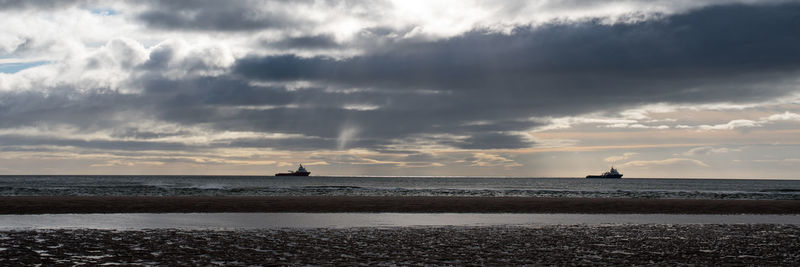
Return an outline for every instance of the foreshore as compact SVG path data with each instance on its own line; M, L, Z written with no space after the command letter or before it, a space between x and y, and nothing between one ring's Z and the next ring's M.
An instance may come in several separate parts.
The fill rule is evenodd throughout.
M490 197L392 196L388 197L382 196L5 196L0 198L0 214L53 214L76 213L156 213L235 212L380 212L435 213L447 212L456 213L580 213L595 214L599 213L622 214L800 214L800 201L786 200L727 200L679 199L601 198L547 198L525 197Z
M564 266L605 265L614 266L647 265L797 266L800 261L800 243L795 239L800 233L800 227L793 225L734 224L728 225L640 225L516 227L418 227L329 229L325 228L236 231L160 229L133 231L78 229L0 232L0 265L166 265L191 266L230 265L238 266L261 265L299 266L306 265L363 265L374 266L397 265L513 266L528 265Z

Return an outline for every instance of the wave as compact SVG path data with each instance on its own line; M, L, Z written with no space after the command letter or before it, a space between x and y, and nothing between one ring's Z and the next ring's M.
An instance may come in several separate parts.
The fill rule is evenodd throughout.
M220 184L202 184L200 185L192 185L184 187L179 187L182 188L194 189L209 190L224 190L229 188L230 187Z
M787 193L792 192L796 192L800 193L800 189L788 188L777 188L775 189L764 189L759 191L762 192L783 192Z
M363 189L366 187L354 186L334 185L328 185L324 186L304 186L299 188L312 189L331 189L335 190L346 189Z

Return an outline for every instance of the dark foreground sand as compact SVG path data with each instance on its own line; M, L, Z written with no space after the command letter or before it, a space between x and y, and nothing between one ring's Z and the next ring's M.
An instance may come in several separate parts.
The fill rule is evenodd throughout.
M523 197L395 197L341 196L260 196L252 197L230 196L173 196L167 197L133 196L129 197L95 196L86 197L74 196L20 196L16 197L0 197L0 214L111 213L155 213L178 212L423 212L519 213L642 213L689 214L800 214L800 201L788 200L723 200L677 199L592 198L545 198Z
M0 231L0 265L122 264L159 265L327 265L523 265L620 265L643 264L675 265L686 264L711 265L737 265L798 266L800 262L800 226L792 225L615 225L611 226L549 226L541 228L509 227L365 228L335 229L298 229L231 231L146 230L142 231L75 230Z

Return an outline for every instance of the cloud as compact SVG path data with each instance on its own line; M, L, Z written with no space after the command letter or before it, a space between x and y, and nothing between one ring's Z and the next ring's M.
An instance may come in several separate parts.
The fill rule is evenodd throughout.
M629 159L630 158L635 155L639 154L640 153L632 152L626 152L621 155L608 157L603 160L606 162L612 162L610 163L618 162Z
M223 4L212 0L202 1L151 1L145 5L145 10L138 14L138 19L150 27L183 30L210 30L233 31L242 31L284 27L289 27L298 22L290 20L293 18L286 14L287 10L276 10L270 9L270 2L250 1L235 1Z
M742 119L732 120L727 123L723 124L711 125L701 125L697 126L698 129L705 130L731 130L739 128L748 128L757 127L761 126L761 123L757 121Z
M507 34L476 30L456 37L429 42L403 41L347 59L338 59L322 56L308 58L291 55L265 56L250 56L237 61L233 71L245 77L268 81L315 81L343 87L379 88L397 90L429 89L448 93L439 106L450 103L458 103L455 107L465 110L482 108L499 115L524 114L528 116L579 114L604 109L627 108L646 103L701 103L727 101L734 102L763 100L785 95L794 90L768 84L788 81L800 67L800 54L793 46L800 38L793 33L800 25L790 21L794 10L800 10L800 5L775 6L733 6L711 7L662 19L629 24L604 24L598 21L570 23L556 23L535 28L521 27ZM775 26L774 19L788 22ZM750 40L747 46L741 46L741 40ZM738 29L718 34L729 27ZM786 36L777 40L768 36Z
M191 45L184 41L180 40L166 40L149 49L149 56L147 61L140 67L144 70L161 73L165 76L174 79L184 78L184 76L215 76L223 74L227 72L228 67L234 63L235 59L230 48L223 45L205 44L201 44Z
M126 38L118 38L110 41L102 48L99 53L90 58L87 64L89 69L105 68L110 67L119 67L124 69L128 69L141 64L148 59L147 51L145 49L140 43L134 40Z
M334 36L321 34L319 35L305 36L291 37L279 40L272 42L267 41L263 42L266 45L273 47L287 49L327 49L339 47L339 45Z
M164 165L164 162L158 161L136 161L116 160L110 160L103 163L93 164L90 165L90 167L106 167L127 166L159 166Z
M55 9L73 5L88 2L81 0L0 0L0 5L3 9L7 10L26 9Z
M487 153L473 153L471 157L466 160L471 162L471 166L487 167L496 166L512 167L521 166L520 164L516 163L511 159L499 155Z
M477 133L471 135L465 139L453 144L455 147L466 149L489 149L518 148L529 147L533 145L533 143L527 140L522 136L502 133Z
M773 121L800 121L800 114L789 112L787 111L781 114L774 114L767 117L762 120Z
M702 130L731 130L743 128L749 128L762 127L765 125L781 121L800 121L800 114L789 112L787 111L780 114L775 114L765 117L763 117L757 120L741 119L732 120L723 124L690 126L688 125L679 125L675 128L689 129L694 128Z
M191 148L185 144L173 142L161 142L139 141L134 140L128 141L118 140L88 140L74 139L52 138L31 137L15 135L5 135L0 137L0 146L47 146L70 147L89 149L116 150L137 151L157 150L170 151L186 151Z
M681 155L686 156L699 156L715 154L723 153L727 153L731 150L727 148L716 148L709 146L705 146L703 147L699 147L693 148L685 152L681 153Z
M661 129L661 130L670 128L670 126L666 125L656 125L658 126L646 125L637 123L635 124L613 124L607 125L604 127L611 128L619 128L640 129Z
M502 11L515 16L478 22L461 23L450 17L441 19L443 24L423 24L436 18L402 18L396 25L371 12L383 5L414 9L402 3L338 3L319 1L285 2L240 1L222 4L217 1L153 1L129 6L109 21L136 19L127 27L120 27L121 38L99 41L100 37L71 40L85 42L59 54L53 62L12 74L0 74L0 128L9 129L47 125L69 125L95 135L96 141L67 137L48 140L7 136L5 144L21 143L97 149L153 148L171 138L165 150L213 148L249 148L310 151L358 149L410 151L428 149L518 149L538 145L523 133L546 123L530 118L569 118L554 122L556 128L581 123L593 123L622 128L667 128L640 121L643 115L634 114L618 119L599 116L591 120L580 116L630 109L656 103L690 105L724 102L739 103L766 101L797 92L795 76L800 69L800 52L796 50L799 4L713 6L660 2L653 8L661 13L627 7L618 12L601 8L580 15L580 3L607 8L611 4L575 2L544 3L549 21L531 21L530 16L502 4ZM757 120L739 120L696 128L733 129L759 126L768 122L797 120L798 115L789 111ZM188 141L225 132L279 134L284 138L244 136L207 140L201 145ZM190 128L168 132L133 126L142 120ZM330 6L333 11L355 7L364 9L339 16L333 12L301 18ZM14 35L6 51L17 53L27 40ZM474 155L476 162L503 162L503 155ZM37 48L38 53L72 43L57 42ZM463 3L461 11L481 16L480 10ZM291 53L293 49L321 50L312 55ZM514 2L522 10L532 8L524 2ZM352 33L351 39L340 37L339 32ZM131 27L143 30L130 37ZM333 16L329 26L319 21ZM638 8L648 1L629 3ZM44 38L31 36L33 44ZM379 162L398 162L386 159L375 159Z
M666 166L685 165L689 165L703 167L710 167L709 165L701 161L693 159L683 158L668 158L670 159L658 160L651 160L647 161L645 160L633 161L627 162L621 165L621 167L631 167L644 168Z
M237 1L220 5L215 1L179 1L160 0L129 3L129 10L137 20L152 28L180 31L251 32L266 31L308 35L331 34L341 37L348 37L373 29L403 30L397 37L408 38L449 38L476 29L485 29L498 32L507 32L518 26L525 25L537 26L555 21L575 22L590 19L599 19L604 24L633 23L678 14L713 5L752 4L749 0L659 1L634 0L621 3L610 1L529 1L515 0L499 2L491 1L398 1L388 0L366 1L309 1L249 0ZM785 2L782 0L761 0L758 4L773 4Z
M800 158L787 158L783 159L779 159L759 160L753 160L754 162L765 163L780 163L795 164L800 163Z
M331 88L370 88L374 91L350 93L347 98L360 98L382 108L370 112L352 113L335 110L321 113L303 109L266 111L254 116L275 118L268 113L281 112L282 116L329 118L316 122L328 129L338 129L342 117L360 127L364 138L395 139L422 133L455 133L471 137L450 143L458 148L519 148L532 145L515 136L502 133L537 126L528 118L544 116L574 116L592 112L627 109L650 103L676 103L689 105L706 103L764 101L791 94L794 87L772 86L775 82L791 82L800 68L800 54L793 44L800 40L793 32L800 26L791 19L794 10L800 11L800 4L774 6L716 6L658 19L625 24L609 24L596 20L548 24L536 27L520 27L508 33L476 30L452 38L432 40L401 40L346 59L323 56L303 57L296 55L249 56L238 60L232 67L235 74L250 79L276 83L302 81L325 85ZM725 124L697 126L702 129L734 129L759 126L759 121L737 120ZM667 125L648 125L627 118L608 127L668 129ZM308 100L323 99L319 93L308 91L292 93ZM324 97L326 103L335 102L338 96L331 94ZM317 136L334 136L338 133L314 132ZM422 90L436 92L428 95L412 94ZM492 122L484 125L469 124L475 121ZM747 46L741 46L741 40L750 40ZM775 26L774 20L787 21ZM738 31L722 31L731 27ZM768 36L786 36L778 39Z

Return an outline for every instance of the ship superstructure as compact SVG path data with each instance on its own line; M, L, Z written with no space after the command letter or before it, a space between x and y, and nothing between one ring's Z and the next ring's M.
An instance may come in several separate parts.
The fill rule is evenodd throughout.
M610 170L600 175L587 175L586 178L611 178L613 179L622 178L623 174L622 173L618 173L620 172L612 166Z
M297 171L291 171L290 169L288 173L276 173L275 176L309 176L311 172L310 172L300 164L300 165Z

